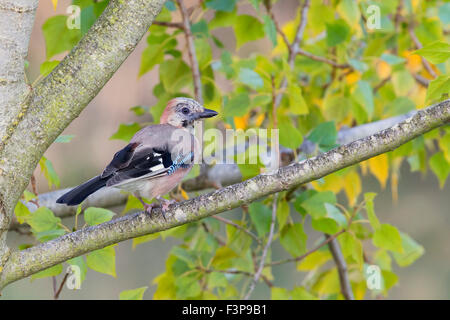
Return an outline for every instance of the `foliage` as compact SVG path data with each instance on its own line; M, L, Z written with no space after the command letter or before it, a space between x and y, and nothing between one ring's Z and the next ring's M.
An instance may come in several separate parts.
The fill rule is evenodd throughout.
M303 0L296 9L296 17L290 21L274 21L271 7L279 4L269 0L208 0L202 2L191 17L192 29L201 78L204 104L220 112L219 122L226 128L241 129L279 127L281 146L294 150L298 160L311 155L296 152L305 139L315 146L313 154L329 150L339 145L338 130L402 114L448 97L450 90L450 53L448 16L440 14L449 7L444 1L401 1L406 4L399 7L400 1L376 2L380 9L380 29L371 29L367 24L371 18L368 8L374 1L360 0L312 1L306 11L306 28L299 43L301 50L290 62L292 51L284 41L293 42L302 19ZM303 283L284 288L274 286L273 269L278 265L269 249L260 280L270 285L271 299L342 299L336 265L327 246L310 251L317 243L308 239L317 233L336 234L347 265L350 282L356 299L385 295L398 281L391 261L402 267L410 265L424 253L424 247L396 227L380 221L376 215L373 192L363 193L361 177L371 173L384 189L389 181L395 197L401 163L408 163L411 171L427 172L429 167L443 189L450 172L450 130L448 126L407 143L398 149L340 171L298 189L245 206L231 221L240 228L210 218L156 234L134 239L133 247L158 238L177 237L181 243L172 248L166 261L166 269L151 282L157 287L153 299L222 299L243 297L256 270L270 230L273 201L277 201L275 240L291 258L279 264L296 261L297 271L305 275ZM194 91L191 68L185 46L179 45L185 34L180 28L155 23L149 30L139 69L135 73L141 76L158 68L159 82L152 90L158 102L153 106L138 106L130 109L138 116L150 113L157 122L168 100L177 96L193 96ZM65 24L66 17L60 15L49 18L43 27L47 60L40 66L43 78L58 64L54 57L71 49L92 25L109 1L73 1L81 7L81 30L68 30ZM49 209L41 208L31 213L22 202L16 206L16 215L20 223L28 223L37 241L48 241L69 231ZM82 267L115 276L115 248L111 246L67 262ZM90 208L83 213L86 223L91 226L110 220L114 214L106 209ZM374 264L380 267L383 286L371 292L368 288L368 267ZM167 1L157 21L176 22L178 8L173 1ZM111 139L129 140L141 124L121 124ZM59 180L49 160L43 157L40 164L50 186L59 186ZM146 287L121 292L120 299L142 299ZM240 166L244 178L259 174L264 164L259 160L252 168ZM62 265L37 273L33 278L53 276L62 272ZM130 195L125 212L141 207L140 203ZM273 102L278 94L283 95L278 107ZM415 35L423 47L419 49L411 34ZM416 79L425 78L429 84L428 88ZM59 142L69 142L71 137L59 137ZM235 42L231 41L223 34L233 34ZM34 200L27 192L25 202ZM237 7L246 7L245 15ZM206 126L218 126L212 120Z

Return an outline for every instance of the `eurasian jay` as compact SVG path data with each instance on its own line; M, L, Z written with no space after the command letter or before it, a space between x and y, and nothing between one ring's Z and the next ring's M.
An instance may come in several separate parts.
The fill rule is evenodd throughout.
M150 199L155 198L162 204L163 215L171 201L160 198L180 183L183 178L191 169L193 165L194 153L198 152L195 138L193 134L194 123L203 119L213 117L217 115L216 111L205 108L193 99L179 97L169 101L160 119L160 124L147 126L136 133L131 140L129 144L115 154L112 160L101 174L76 187L59 198L56 202L71 206L80 204L91 194L104 187L115 187L131 192L141 201L146 211L150 214L154 205L145 203L142 198L145 197Z

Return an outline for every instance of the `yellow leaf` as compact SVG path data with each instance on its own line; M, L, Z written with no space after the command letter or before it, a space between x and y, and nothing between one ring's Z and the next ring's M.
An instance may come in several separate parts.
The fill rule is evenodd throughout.
M409 54L409 53L407 50L405 56L407 60L407 64L406 65L408 70L412 73L418 73L422 68L422 63L421 58L419 55L415 54Z
M354 206L358 197L361 192L361 181L359 176L357 172L355 171L350 171L344 178L344 189L348 199L350 206Z
M260 127L265 118L265 113L262 113L258 115L255 120L255 125L256 127Z
M185 190L181 188L180 187L181 194L184 199L187 200L189 199L189 197Z
M387 179L388 177L388 158L386 154L382 154L378 156L370 159L369 158L368 163L370 172L377 178L381 185L383 189L385 188Z
M368 169L368 161L364 161L359 164L361 169L361 172L363 176L367 175Z
M337 173L334 173L323 178L323 182L321 182L313 181L312 184L317 191L331 191L336 194L340 192L344 186L342 176Z
M248 124L249 114L247 114L241 117L234 117L234 122L236 129L246 129Z
M359 79L360 81L361 76L359 72L355 71L354 71L345 76L346 82L350 85L356 83Z
M58 2L58 0L52 0L53 5L54 9L54 11L56 11Z
M376 70L377 74L381 79L385 79L389 77L391 75L392 69L390 65L386 62L382 60L379 60L376 66Z

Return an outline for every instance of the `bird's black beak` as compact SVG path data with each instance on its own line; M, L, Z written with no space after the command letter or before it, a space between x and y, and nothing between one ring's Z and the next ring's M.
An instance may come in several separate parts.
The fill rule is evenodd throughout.
M215 110L207 109L205 108L203 112L199 113L198 116L200 118L210 118L215 116L218 115L218 112L214 111Z

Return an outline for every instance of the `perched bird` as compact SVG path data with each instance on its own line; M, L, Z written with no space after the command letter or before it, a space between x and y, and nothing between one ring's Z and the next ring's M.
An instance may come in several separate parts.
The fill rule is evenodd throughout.
M56 202L62 204L66 204L70 206L79 204L91 194L104 187L116 187L133 193L143 204L146 211L150 214L154 205L145 203L142 198L155 198L161 203L163 215L171 201L160 198L175 187L191 169L193 165L194 154L197 150L196 140L193 134L194 123L203 119L213 117L217 115L216 111L205 108L193 99L180 97L169 101L160 119L160 124L147 126L136 133L131 140L129 144L115 154L112 160L101 174L76 187L59 198Z

